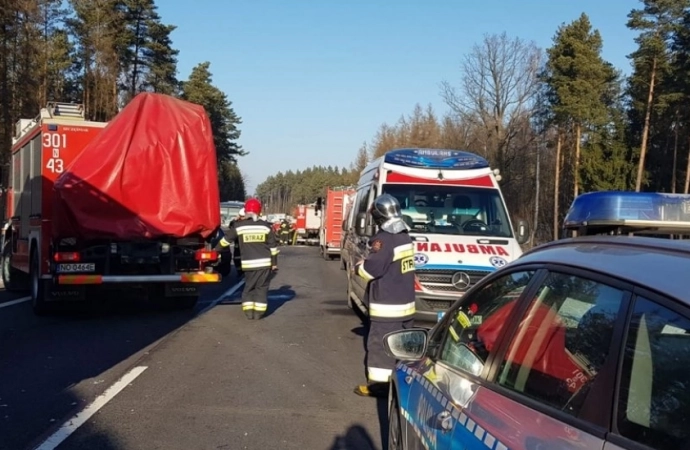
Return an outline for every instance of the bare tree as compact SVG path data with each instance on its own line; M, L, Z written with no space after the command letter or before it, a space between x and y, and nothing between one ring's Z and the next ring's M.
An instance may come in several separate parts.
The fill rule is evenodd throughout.
M499 35L485 35L481 43L475 45L470 53L466 55L461 64L462 77L460 87L456 88L448 82L443 82L441 95L453 112L466 120L475 122L485 130L486 153L501 170L506 170L507 160L506 154L511 148L511 142L522 125L525 117L529 115L532 108L533 99L538 87L538 74L542 65L543 53L533 42L526 42L518 38L510 38L504 33Z

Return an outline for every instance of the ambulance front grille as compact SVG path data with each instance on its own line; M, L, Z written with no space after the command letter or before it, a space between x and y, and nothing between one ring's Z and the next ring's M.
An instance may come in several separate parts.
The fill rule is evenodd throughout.
M473 270L454 270L417 269L416 273L420 283L426 289L434 291L449 292L462 292L453 286L451 282L453 275L458 272L464 272L468 274L470 278L470 288L486 276L493 272L489 271Z

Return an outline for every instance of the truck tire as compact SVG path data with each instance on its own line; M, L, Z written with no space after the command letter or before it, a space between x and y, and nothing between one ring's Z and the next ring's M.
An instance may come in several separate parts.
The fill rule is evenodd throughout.
M29 290L27 275L11 266L11 243L7 242L4 247L2 253L2 279L5 289L10 292L16 292Z
M53 312L55 308L54 304L48 302L46 298L49 294L49 286L47 285L50 281L40 279L39 260L36 250L32 250L30 260L30 288L32 303L32 308L35 315L42 316Z

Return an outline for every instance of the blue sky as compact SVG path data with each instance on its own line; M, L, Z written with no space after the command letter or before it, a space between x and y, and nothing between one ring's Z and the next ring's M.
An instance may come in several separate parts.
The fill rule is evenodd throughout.
M240 144L251 154L240 159L240 167L247 176L249 193L267 177L281 170L300 169L313 165L349 166L362 142L371 140L382 122L394 123L402 114L409 114L416 103L432 104L439 116L447 110L439 94L439 82L459 80L459 61L484 35L504 32L548 48L558 26L586 12L604 39L604 57L628 74L630 65L626 55L634 50L633 34L625 26L627 12L641 4L635 0L474 0L339 0L158 0L159 11L164 22L179 26L172 36L175 48L179 49L179 77L185 80L194 65L210 60L214 83L228 95L236 112L242 119Z

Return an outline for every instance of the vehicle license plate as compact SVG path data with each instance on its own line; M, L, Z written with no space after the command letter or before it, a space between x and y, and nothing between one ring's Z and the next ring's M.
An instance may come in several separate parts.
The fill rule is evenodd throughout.
M57 272L62 273L87 272L95 272L95 263L67 263L65 264L58 264L57 268Z

